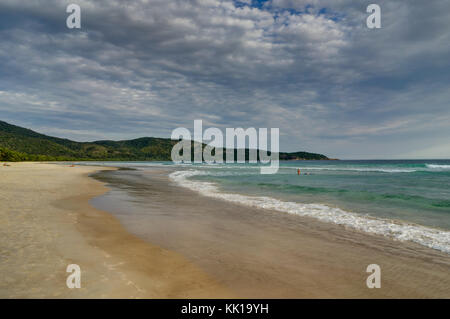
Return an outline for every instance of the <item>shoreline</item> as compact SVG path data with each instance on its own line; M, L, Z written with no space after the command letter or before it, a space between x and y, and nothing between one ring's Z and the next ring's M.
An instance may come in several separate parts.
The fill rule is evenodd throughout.
M450 259L447 254L410 242L395 241L380 235L369 234L337 225L322 222L310 217L291 215L269 210L246 206L200 195L195 191L178 186L169 180L168 174L173 170L165 168L146 169L146 170L97 174L95 178L107 183L113 191L92 201L93 205L109 211L119 219L128 231L147 241L182 254L240 297L247 298L449 298L450 277ZM384 289L368 289L366 285L366 267L373 263L381 265Z
M166 170L157 168L146 171L120 171L115 168L42 163L13 163L8 167L0 167L0 233L5 240L0 245L0 298L450 298L449 257L414 243L403 243L346 229L304 217L286 215L204 197L194 192L171 184ZM382 271L382 289L367 289L366 284L366 266L373 263L380 264ZM73 263L79 264L82 271L82 289L67 289L66 284L66 266Z
M93 173L112 169L106 168L82 166L70 167L65 164L28 163L12 163L10 167L0 167L0 232L3 239L0 245L0 298L205 298L211 295L230 297L229 293L197 267L178 254L143 241L125 231L115 217L108 213L94 208L89 203L90 199L105 193L108 189L101 183L88 176ZM67 272L66 267L70 264L78 264L81 269L81 289L69 289L66 285Z
M392 240L407 241L414 242L426 247L442 252L450 256L450 250L448 237L449 231L443 228L427 226L408 221L392 218L387 218L368 216L357 214L334 205L319 203L310 203L308 204L278 199L269 195L255 196L223 191L215 183L194 181L189 178L198 174L187 171L180 170L174 172L169 175L169 179L177 185L194 191L199 195L226 201L247 207L258 207L262 209L276 211L283 214L292 214L301 217L310 217L325 223L330 223L365 233L379 235ZM412 237L411 233L421 234Z

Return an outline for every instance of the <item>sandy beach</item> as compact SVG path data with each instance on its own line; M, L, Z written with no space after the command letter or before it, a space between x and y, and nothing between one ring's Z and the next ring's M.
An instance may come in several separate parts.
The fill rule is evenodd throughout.
M296 216L252 208L200 196L196 193L173 185L168 178L168 171L163 169L145 171L145 184L139 179L143 173L139 171L118 171L108 168L31 163L14 163L8 167L0 166L0 298L222 298L226 297L251 298L450 298L450 258L446 254L412 243L395 241ZM68 289L66 285L66 266L73 263L80 265L82 272L82 289ZM369 289L366 285L366 266L374 263L379 264L382 271L382 289ZM93 179L88 176L100 170Z
M214 295L227 298L230 294L198 268L178 254L147 243L126 232L117 220L109 214L95 209L88 202L90 198L100 195L108 190L99 182L87 176L100 169L96 167L71 167L65 165L30 163L12 163L8 167L0 166L0 232L1 236L0 249L0 298L196 298ZM66 267L70 264L78 264L81 269L81 289L69 289L66 285L67 272Z

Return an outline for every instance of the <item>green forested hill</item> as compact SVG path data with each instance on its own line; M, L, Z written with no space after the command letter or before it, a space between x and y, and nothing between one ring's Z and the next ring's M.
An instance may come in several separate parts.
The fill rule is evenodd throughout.
M131 140L115 141L77 142L71 140L53 137L38 133L34 131L0 121L0 160L5 161L24 161L29 160L33 161L84 160L137 161L162 161L171 160L171 149L177 142L170 139L161 138L145 137ZM296 153L280 153L280 159L290 160L295 159L328 159L325 155L302 152Z
M330 160L327 156L320 154L305 152L294 152L292 153L280 153L279 157L281 161L282 160Z
M14 155L22 160L132 160L166 160L170 159L170 152L172 147L176 142L169 139L155 138L141 138L133 140L121 141L112 141L78 142L49 136L37 133L31 130L13 125L0 121L0 149L3 149L0 154L0 159L5 158L6 150L10 151L8 157L12 156L11 151L21 153Z

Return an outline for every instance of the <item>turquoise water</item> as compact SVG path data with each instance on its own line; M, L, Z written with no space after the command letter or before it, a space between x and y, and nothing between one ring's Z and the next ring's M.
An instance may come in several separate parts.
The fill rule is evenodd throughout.
M315 218L324 222L333 223L361 231L390 237L395 240L412 241L450 254L450 160L354 160L352 161L286 161L280 163L280 168L277 174L269 175L260 175L260 168L257 164L177 165L167 162L98 163L104 165L130 167L142 170L157 166L170 167L172 171L169 176L170 180L177 185L196 191L203 195L244 205Z
M261 175L256 167L234 165L206 168L201 168L208 174L192 177L197 180L215 182L224 192L242 193L250 195L269 196L288 201L303 203L319 203L337 207L360 214L368 214L375 217L397 219L448 230L450 229L450 160L429 161L302 161L282 162L278 173L273 175ZM299 168L301 175L296 175Z

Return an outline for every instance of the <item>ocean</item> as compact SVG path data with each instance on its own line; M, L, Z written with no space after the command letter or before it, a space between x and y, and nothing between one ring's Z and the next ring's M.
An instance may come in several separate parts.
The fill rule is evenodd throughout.
M140 170L157 166L170 167L174 170L168 176L174 184L194 190L203 195L258 208L275 210L282 214L290 214L311 217L324 222L338 224L348 228L389 237L394 240L411 241L450 254L450 160L341 160L339 161L288 161L280 162L280 168L277 174L269 175L261 175L259 166L255 164L175 165L170 162L113 162L96 164L133 168Z

